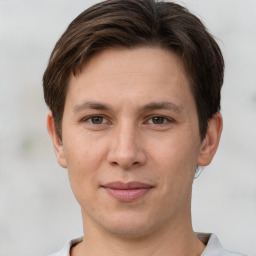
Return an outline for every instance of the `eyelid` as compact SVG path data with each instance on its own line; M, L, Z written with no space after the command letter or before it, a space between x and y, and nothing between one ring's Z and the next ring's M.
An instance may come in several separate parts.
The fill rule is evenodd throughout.
M149 124L151 124L156 126L160 126L163 125L161 126L174 122L174 119L170 117L167 117L163 115L159 115L155 114L157 115L152 115L147 118L146 123L149 123L149 120L151 120L155 117L158 117L166 119L164 120L166 121L162 124L154 124L153 122Z
M87 122L93 125L103 125L111 122L104 116L106 115L98 114L92 114L94 115L90 115L88 116L83 118L82 121L83 122ZM91 119L95 117L100 117L104 119L102 123L98 124L95 124L89 121ZM104 121L105 119L105 123Z
M158 114L153 114L155 115L151 115L147 117L146 116L146 121L143 123L146 123L157 126L162 126L167 125L174 122L174 120L173 118ZM87 116L81 119L81 122L86 122L92 125L98 126L100 125L109 124L113 123L103 114L93 114L88 116ZM99 117L103 118L103 122L99 124L95 124L89 120L95 117ZM163 118L164 120L165 121L161 124L156 124L152 122L152 119L156 117Z

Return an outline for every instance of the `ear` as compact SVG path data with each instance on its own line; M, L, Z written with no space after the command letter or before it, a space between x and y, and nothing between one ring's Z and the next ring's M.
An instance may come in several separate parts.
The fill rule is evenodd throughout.
M213 158L218 147L222 130L223 126L223 122L222 117L220 113L216 113L212 119L208 122L208 127L206 135L202 143L201 144L200 152L198 157L197 164L200 166L206 166L210 164Z
M64 148L61 140L56 132L54 120L53 116L51 111L50 110L47 116L47 129L52 141L56 157L58 162L63 168L67 168L66 160L64 150Z

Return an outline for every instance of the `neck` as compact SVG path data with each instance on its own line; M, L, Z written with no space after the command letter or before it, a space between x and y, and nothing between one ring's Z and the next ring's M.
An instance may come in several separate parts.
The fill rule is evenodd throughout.
M102 230L95 226L83 216L84 222L84 240L73 249L70 256L80 256L84 255L89 256L131 256L129 255L138 256L159 256L157 255L166 256L172 255L181 256L199 256L204 251L205 246L193 232L190 215L186 220L169 223L165 223L162 228L141 237L121 237Z

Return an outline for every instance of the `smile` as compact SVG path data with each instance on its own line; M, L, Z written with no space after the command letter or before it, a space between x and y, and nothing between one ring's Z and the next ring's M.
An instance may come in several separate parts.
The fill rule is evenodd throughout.
M119 182L112 182L102 186L108 193L110 195L119 201L126 202L131 202L136 200L142 197L148 193L153 187L151 185L139 182L131 182L127 183Z

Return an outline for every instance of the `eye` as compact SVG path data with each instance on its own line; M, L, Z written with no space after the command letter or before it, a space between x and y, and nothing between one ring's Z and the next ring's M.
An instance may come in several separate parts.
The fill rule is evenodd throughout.
M162 125L170 123L172 120L162 116L154 116L152 117L148 120L149 125L150 124L157 125Z
M104 117L100 116L90 116L92 117L88 117L88 118L84 120L92 124L99 125L99 124L103 124L107 123L107 121Z
M156 117L152 117L152 122L155 124L163 124L166 120L166 118L159 116L154 116Z

